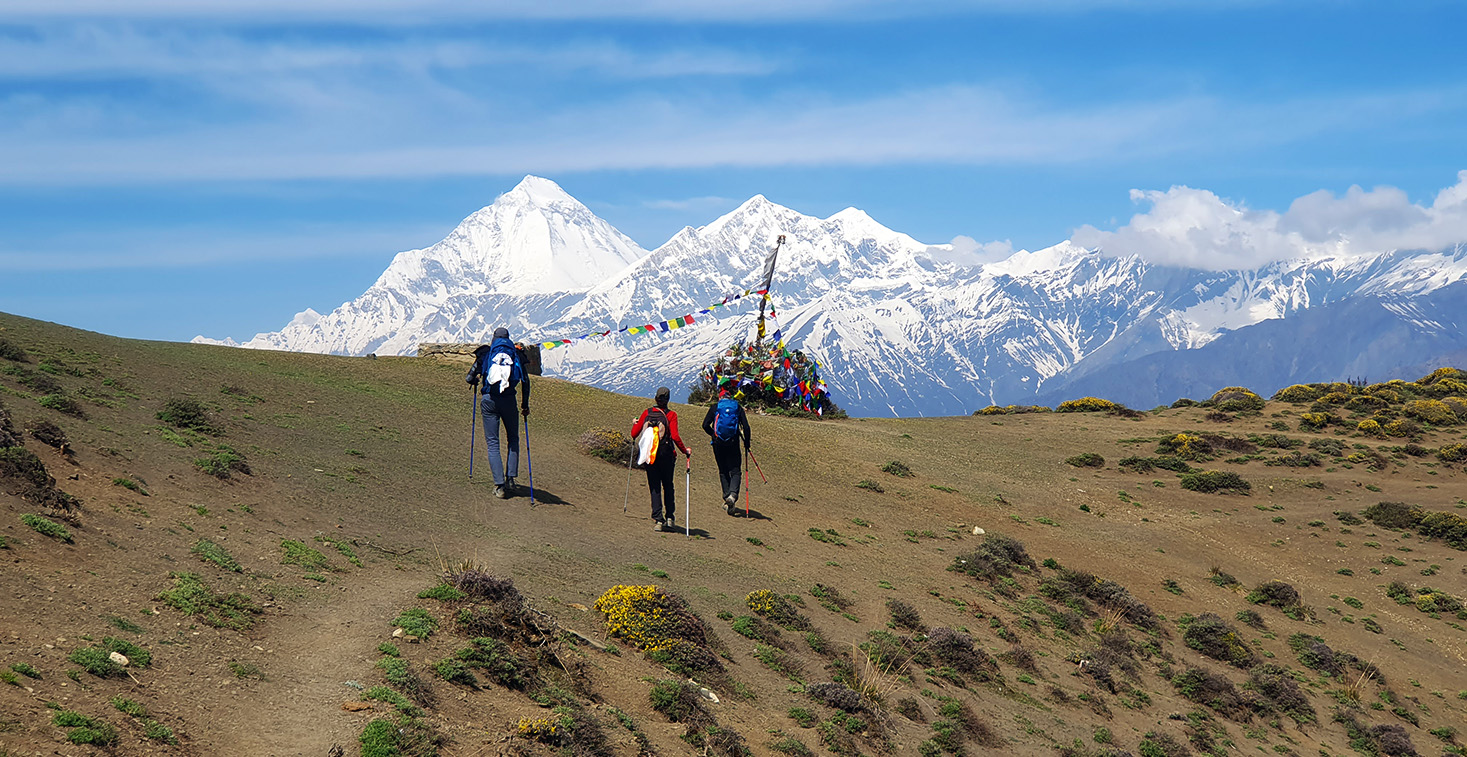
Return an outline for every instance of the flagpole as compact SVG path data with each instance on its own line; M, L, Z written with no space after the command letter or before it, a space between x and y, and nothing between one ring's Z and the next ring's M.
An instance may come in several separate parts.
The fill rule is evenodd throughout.
M771 252L767 261L764 280L762 287L763 293L760 302L760 310L757 333L757 343L762 346L766 328L765 321L765 314L766 306L771 297L772 281L779 251L786 240L785 235L781 234L777 237L775 247Z

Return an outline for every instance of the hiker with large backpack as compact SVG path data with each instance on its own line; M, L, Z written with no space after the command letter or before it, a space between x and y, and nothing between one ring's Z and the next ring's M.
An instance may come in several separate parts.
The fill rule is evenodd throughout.
M718 465L725 509L730 516L736 514L742 470L738 447L739 436L742 435L744 451L748 453L750 446L750 427L743 407L723 388L716 403L710 407L703 423L703 429L709 434L715 459Z
M510 340L508 329L501 327L495 330L490 344L475 349L475 361L466 378L467 382L480 388L479 407L495 485L494 496L503 499L516 493L519 450L518 416L515 404L515 388L519 387L521 395L519 413L528 418L530 388L520 349ZM503 423L507 454L501 459L499 427Z
M661 386L654 394L655 406L644 410L632 428L637 466L646 470L655 531L670 531L675 529L675 496L673 478L678 449L687 456L690 464L691 452L680 438L676 412L669 409L670 389Z

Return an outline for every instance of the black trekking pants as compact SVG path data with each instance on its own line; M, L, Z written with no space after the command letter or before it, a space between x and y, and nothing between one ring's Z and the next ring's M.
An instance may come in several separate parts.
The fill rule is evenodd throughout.
M657 461L646 470L651 500L652 516L653 520L675 519L675 489L673 478L677 456L676 451L669 451L665 454L659 452Z
M736 439L734 443L722 444L715 442L711 445L718 468L724 499L731 495L737 500L740 492L740 478L742 474L740 450Z

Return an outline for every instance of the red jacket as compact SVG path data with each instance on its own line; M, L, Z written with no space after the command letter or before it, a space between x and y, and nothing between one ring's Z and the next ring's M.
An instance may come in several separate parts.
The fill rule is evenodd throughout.
M679 450L690 457L691 453L680 438L676 413L670 409L657 408L665 414L668 420L667 424L671 439ZM645 424L648 412L653 408L647 408L641 415L635 423L632 429L632 438L636 439L641 432Z

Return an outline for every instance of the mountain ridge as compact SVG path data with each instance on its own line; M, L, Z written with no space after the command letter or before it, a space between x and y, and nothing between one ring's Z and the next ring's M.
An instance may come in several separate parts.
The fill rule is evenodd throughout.
M419 342L481 342L499 325L508 326L516 338L537 341L567 338L694 313L732 292L755 288L774 238L785 235L772 293L778 327L788 343L820 358L836 401L853 414L935 415L967 413L985 405L1031 402L1056 381L1083 393L1085 376L1159 353L1186 355L1232 333L1354 297L1420 298L1467 277L1467 253L1463 249L1302 257L1247 270L1215 271L1154 265L1123 251L1101 251L1067 241L1036 251L1019 250L1001 261L970 267L934 259L931 246L882 225L862 210L848 207L822 220L755 196L705 225L685 228L651 251L644 250L547 179L528 178L467 219L438 245L401 253L365 294L324 315L299 317L281 331L260 334L241 346L345 354L411 354ZM686 387L714 354L753 332L752 308L732 308L678 333L594 338L545 353L545 368L552 374L626 393L646 394L659 385ZM1398 358L1418 365L1436 356L1416 354ZM1298 375L1318 375L1317 366L1298 366ZM575 276L558 270L576 264Z

